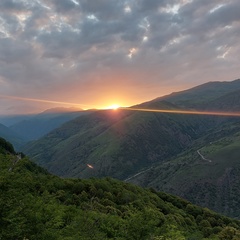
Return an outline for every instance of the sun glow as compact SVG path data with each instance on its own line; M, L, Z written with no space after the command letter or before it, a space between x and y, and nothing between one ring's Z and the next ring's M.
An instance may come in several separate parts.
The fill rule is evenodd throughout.
M111 105L105 108L108 109L117 110L120 106L118 104L115 104Z

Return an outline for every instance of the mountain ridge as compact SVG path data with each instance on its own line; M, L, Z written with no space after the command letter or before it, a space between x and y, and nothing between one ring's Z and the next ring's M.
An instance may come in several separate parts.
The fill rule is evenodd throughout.
M89 113L89 111L70 111L73 109L68 109L68 112L64 107L64 111L59 111L58 107L57 110L50 109L36 115L29 117L14 124L9 127L11 129L29 141L35 140L38 139L46 134L52 130L60 126L64 123L69 121L81 115L84 115Z
M235 79L237 80L221 82L214 81L203 84L189 89L178 92L175 92L168 95L157 98L149 102L155 102L159 101L164 100L168 101L174 104L177 104L182 107L194 108L198 104L199 104L199 98L201 98L200 103L205 103L210 100L211 101L217 98L229 93L238 90L236 89L240 90L240 79ZM207 99L203 98L207 95ZM191 100L190 102L188 101Z

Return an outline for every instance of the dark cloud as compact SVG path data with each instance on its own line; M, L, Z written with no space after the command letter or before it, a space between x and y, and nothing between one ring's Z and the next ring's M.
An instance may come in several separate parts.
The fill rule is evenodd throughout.
M122 14L124 6L124 1L101 0L95 1L83 0L79 0L80 5L83 12L83 13L88 14L93 14L100 20L106 21L118 19L122 17Z
M22 11L26 9L26 2L22 1L6 0L1 0L0 3L0 7L1 11Z
M239 39L240 35L240 4L238 0L127 0L123 1L107 0L21 0L17 1L9 0L0 0L0 94L5 94L23 96L70 101L78 101L97 105L99 101L109 95L121 99L121 95L129 94L129 105L154 98L171 91L175 91L211 80L232 80L239 77L239 57L238 53L240 49ZM90 96L95 96L98 101L94 103ZM118 90L115 94L111 91L117 86Z
M0 57L0 61L6 63L4 64L19 63L25 61L28 59L31 60L32 55L32 51L31 48L29 48L28 44L23 43L18 41L11 38L2 38L4 39L0 39L0 50L1 54Z
M164 0L138 0L140 1L136 1L140 12L142 12L147 13L151 15L154 12L158 11L159 8L162 7L166 6L167 4L171 4L174 2L171 0L170 1Z
M235 22L239 22L240 20L240 3L239 1L233 3L221 5L216 10L211 13L208 14L207 21L215 27L223 27L229 25L230 25Z
M61 13L64 14L66 13L67 14L70 12L68 11L72 11L77 9L79 5L78 5L72 1L71 0L65 1L53 0L49 0L47 1L46 2L46 3L51 4L53 4L50 6L54 7L54 8L56 11Z

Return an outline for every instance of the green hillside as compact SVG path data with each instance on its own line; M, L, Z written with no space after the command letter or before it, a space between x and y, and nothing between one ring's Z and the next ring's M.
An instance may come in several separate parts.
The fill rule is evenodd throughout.
M5 140L6 139L0 137L0 153L6 155L7 153L11 154L15 154L15 151L13 145L9 142Z
M216 109L220 111L240 111L240 90L238 90L227 94L221 97L217 98L210 102L203 104L202 107L203 108L207 110L216 110Z
M6 149L6 153L0 153L0 191L1 195L0 202L0 239L9 240L15 239L84 240L92 239L101 240L107 239L124 240L158 240L162 239L169 240L182 240L187 239L191 240L210 239L240 239L240 222L217 214L205 208L200 208L184 200L165 193L145 189L109 178L84 180L78 179L63 179L49 174L26 158L20 159Z
M238 80L227 82L210 82L194 87L190 89L178 92L175 92L169 95L158 98L152 101L155 102L165 100L174 104L176 104L182 107L193 108L198 108L203 105L205 105L214 100L228 94L238 90L240 90L240 79L236 79Z
M206 206L218 212L220 212L233 217L240 218L240 210L239 203L240 191L239 187L240 181L240 164L239 160L240 152L240 123L235 124L226 125L217 130L213 131L204 137L199 139L195 142L190 150L180 155L179 157L163 163L156 167L129 180L132 182L144 186L153 187L159 190L169 192L183 197L198 205Z

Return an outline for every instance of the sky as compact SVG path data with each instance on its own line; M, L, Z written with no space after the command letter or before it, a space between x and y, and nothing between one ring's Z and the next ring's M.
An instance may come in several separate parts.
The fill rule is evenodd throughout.
M230 81L240 78L240 0L234 0L0 0L0 114L13 114L38 112L48 108L57 107L103 108L116 104L123 106L129 106L211 81Z

